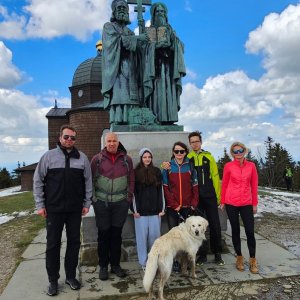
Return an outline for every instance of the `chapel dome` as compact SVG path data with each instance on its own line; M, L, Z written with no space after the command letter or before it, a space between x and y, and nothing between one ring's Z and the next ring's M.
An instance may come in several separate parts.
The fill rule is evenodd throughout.
M74 74L72 82L72 87L87 84L102 84L102 51L98 49L96 57L88 59L81 63L77 68Z

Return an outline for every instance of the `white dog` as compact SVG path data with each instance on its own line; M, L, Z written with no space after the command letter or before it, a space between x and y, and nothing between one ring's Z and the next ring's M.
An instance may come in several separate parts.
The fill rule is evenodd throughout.
M146 292L149 292L149 299L152 299L153 283L157 270L160 275L160 278L158 292L158 300L164 300L163 292L164 286L170 276L172 269L173 261L176 256L185 253L191 263L191 275L196 278L195 268L196 264L196 254L203 241L205 238L205 232L209 222L200 216L192 216L187 218L185 223L181 223L180 225L173 228L167 233L156 240L153 245L148 255L148 258L143 283Z

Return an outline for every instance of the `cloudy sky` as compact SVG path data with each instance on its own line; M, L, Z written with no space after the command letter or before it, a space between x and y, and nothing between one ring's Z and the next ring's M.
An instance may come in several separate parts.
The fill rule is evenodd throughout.
M284 0L230 0L226 1L208 0L165 0L169 10L169 21L185 45L185 61L188 73L184 80L183 93L181 99L180 124L184 125L186 131L197 129L203 132L204 148L212 152L216 158L221 157L224 147L228 148L233 141L240 140L250 147L254 155L263 151L265 139L269 136L288 150L296 161L300 160L300 2ZM95 43L101 38L102 25L110 19L110 0L0 0L0 167L15 168L18 161L28 164L38 161L40 157L47 149L47 123L46 114L57 99L59 107L70 107L70 93L68 88L71 84L74 72L81 62L96 55ZM136 16L131 6L131 29L136 30ZM144 19L149 20L148 8Z

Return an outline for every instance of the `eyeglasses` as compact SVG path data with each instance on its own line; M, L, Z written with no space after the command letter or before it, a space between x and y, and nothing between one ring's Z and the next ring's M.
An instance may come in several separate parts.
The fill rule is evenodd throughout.
M71 139L73 141L77 140L76 139L76 137L71 135L63 135L63 139L66 140Z
M233 150L231 151L235 154L239 154L240 152L240 154L244 153L245 149L244 151L244 148L239 148L241 149Z
M185 153L185 150L176 150L172 151L176 154L180 154L178 153L183 154Z

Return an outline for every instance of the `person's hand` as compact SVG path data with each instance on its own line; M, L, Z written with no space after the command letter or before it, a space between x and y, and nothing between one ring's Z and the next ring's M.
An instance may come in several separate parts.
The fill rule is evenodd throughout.
M170 167L170 162L162 162L161 167L165 170L170 170L171 166Z
M148 42L149 41L149 37L148 37L147 33L143 33L139 35L138 34L137 38L139 41L144 42Z
M195 208L192 206L190 207L192 211L195 211Z
M159 213L160 218L161 217L165 215L165 212L163 211Z
M257 206L253 206L253 214L256 214L257 212Z
M83 207L82 212L82 216L84 216L89 212L89 208Z
M140 214L138 213L133 213L134 218L140 218Z
M180 211L181 207L182 206L177 206L179 207L175 208L175 211L178 212Z
M225 204L220 204L220 207L223 211L225 208Z
M45 218L47 217L47 213L45 208L42 208L38 210L37 213L39 215Z
M171 45L170 41L166 40L161 40L163 41L160 41L156 43L156 48L169 48Z

